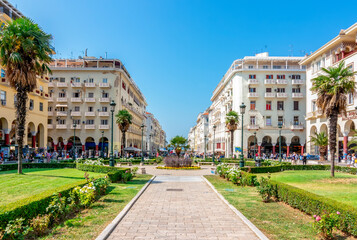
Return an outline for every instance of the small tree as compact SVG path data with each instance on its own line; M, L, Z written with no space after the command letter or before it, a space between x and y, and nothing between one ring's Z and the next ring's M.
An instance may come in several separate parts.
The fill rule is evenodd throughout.
M189 148L189 146L187 144L188 140L186 138L176 135L178 136L173 137L170 141L169 147L173 147L178 157L180 157L180 155L181 151Z
M310 136L310 142L311 142L315 145L319 147L320 161L325 161L325 156L327 152L328 140L327 136L325 132L321 132L317 134L315 135L317 136Z
M232 157L233 159L233 150L234 136L234 132L237 128L239 123L239 117L238 113L234 111L231 111L226 114L226 126L229 131L230 131L231 135L231 147L230 145Z
M132 123L132 116L128 111L124 109L125 110L121 110L115 115L116 119L116 122L119 126L120 131L121 129L122 135L122 151L121 153L123 157L124 155L124 151L126 139L126 133Z

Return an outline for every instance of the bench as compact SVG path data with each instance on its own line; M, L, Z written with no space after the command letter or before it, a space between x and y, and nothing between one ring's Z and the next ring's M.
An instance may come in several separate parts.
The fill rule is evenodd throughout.
M124 164L127 164L128 166L132 166L132 162L119 162L118 165L119 167Z
M198 162L198 166L205 165L210 165L214 166L214 163L212 162Z

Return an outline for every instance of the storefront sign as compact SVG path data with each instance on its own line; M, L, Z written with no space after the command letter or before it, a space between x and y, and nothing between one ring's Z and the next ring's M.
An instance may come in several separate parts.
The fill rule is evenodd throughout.
M357 115L356 111L351 111L346 113L348 114L345 116L343 115L341 116L343 121L354 119L357 119Z

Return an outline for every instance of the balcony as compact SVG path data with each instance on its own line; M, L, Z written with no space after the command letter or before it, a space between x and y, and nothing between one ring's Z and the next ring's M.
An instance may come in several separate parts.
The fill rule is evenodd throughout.
M100 130L105 129L109 129L109 125L99 125L99 129L102 129Z
M81 116L81 112L79 111L72 111L71 114L71 116Z
M77 126L75 128L73 124L71 125L71 129L77 129L75 130L80 129L81 129L81 125L79 124L75 125Z
M48 102L53 102L53 98L51 97L49 97Z
M47 127L49 129L53 129L53 125L52 124L48 124Z
M249 130L258 130L259 129L259 125L253 124L249 124L248 127Z
M94 83L85 83L85 87L88 88L95 88L96 86L96 84Z
M96 98L85 98L85 102L90 102L92 103L96 102L95 99Z
M95 116L95 112L85 112L85 116Z
M82 99L80 98L71 98L71 102L82 102Z
M85 125L85 129L95 129L95 125Z
M57 124L56 127L56 129L67 129L67 125L65 124Z
M99 112L99 116L102 117L109 117L109 112Z
M63 112L60 111L56 112L56 116L67 116L67 112Z
M303 93L292 93L292 98L303 98Z
M304 80L298 79L293 79L292 81L292 85L300 85L304 84Z
M288 81L285 79L277 79L276 83L280 85L284 85L288 84Z
M57 85L57 87L67 87L68 86L66 82L58 82Z
M249 92L248 94L248 98L257 98L258 97L258 93L256 92Z
M49 82L48 85L48 87L54 87L56 85L52 82Z
M291 130L303 130L304 128L305 127L301 124L294 124L292 125L291 126Z
M287 93L283 93L279 92L281 93L278 92L277 94L277 98L287 98Z
M264 82L264 84L269 85L274 85L276 82L276 80L272 79L265 79Z
M102 88L110 88L110 84L108 83L99 83L99 87Z
M48 116L54 116L53 112L49 111L48 112Z
M57 98L57 102L67 102L68 101L66 97L59 97L61 98Z
M265 98L275 98L275 93L271 92L266 92L265 94Z
M72 88L81 88L82 87L82 83L78 82L72 82L71 85Z
M259 84L259 80L255 79L249 79L248 82L248 84Z
M109 98L99 98L99 102L104 103L109 103L110 99L109 101Z

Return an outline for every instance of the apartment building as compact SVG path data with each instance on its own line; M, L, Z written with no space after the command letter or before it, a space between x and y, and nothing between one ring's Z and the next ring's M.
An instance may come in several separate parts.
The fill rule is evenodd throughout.
M306 86L307 92L306 99L307 103L306 107L307 113L306 117L307 131L306 130L307 137L313 136L317 133L324 132L328 133L328 123L326 118L317 107L316 104L317 95L313 93L309 90L312 86L311 78L312 79L322 74L321 68L333 67L338 65L342 61L344 61L346 66L350 67L354 71L356 71L357 57L357 22L345 30L341 30L338 35L314 52L305 58L299 63L303 66L306 66ZM348 141L350 141L356 128L357 120L357 116L355 107L357 102L355 98L351 93L348 96L347 116L340 116L338 119L338 135L337 152L339 156L344 156L349 150ZM318 148L308 141L307 146L307 152L314 154L318 152Z
M46 76L42 78L38 76L37 83L37 88L29 94L28 108L28 112L26 124L27 132L24 141L25 153L27 149L32 150L36 148L40 148L44 149L47 145L47 111L49 94L48 89L48 77ZM5 79L6 74L5 69L1 68L0 97L1 102L0 107L0 151L4 152L5 157L8 157L10 151L15 151L16 147L15 130L15 121L16 117L15 112L16 92ZM13 19L24 17L22 13L13 6L7 0L0 0L0 28L3 28L7 23Z
M84 57L80 59L56 59L51 64L52 75L50 79L49 86L51 97L49 101L48 112L48 124L49 134L48 141L51 149L59 151L69 151L75 148L78 154L85 152L90 156L94 156L103 153L108 156L111 141L110 132L113 127L113 141L114 154L120 153L122 148L121 143L122 135L116 123L115 115L119 110L126 109L133 115L133 123L126 134L126 147L132 147L141 148L141 126L145 120L145 111L147 104L145 98L136 84L120 60L89 57ZM114 112L114 127L111 123L111 101L115 101L116 105Z
M147 154L152 155L156 155L161 149L162 151L165 146L166 138L166 134L164 130L162 128L159 122L152 113L146 112L145 113L146 120L145 124L144 143L144 148Z
M306 141L306 127L304 123L306 102L305 97L305 91L306 87L305 82L305 68L299 64L303 57L272 57L266 52L252 56L248 56L234 61L218 85L215 89L211 98L212 103L209 109L209 146L213 144L213 139L215 146L215 153L225 154L227 156L231 156L230 143L230 134L227 130L225 122L226 115L231 109L240 114L240 106L243 102L246 106L244 117L243 134L243 150L245 155L253 153L255 148L260 155L264 153L269 154L278 152L279 146L279 125L281 125L281 142L282 152L287 154L295 152L303 154ZM241 148L241 122L234 134L234 149ZM234 154L239 154L234 150Z
M191 152L194 153L195 153L197 149L196 146L197 148L196 141L196 125L192 127L191 127L189 132L188 135L188 139L187 137L188 143L188 144L190 147Z

